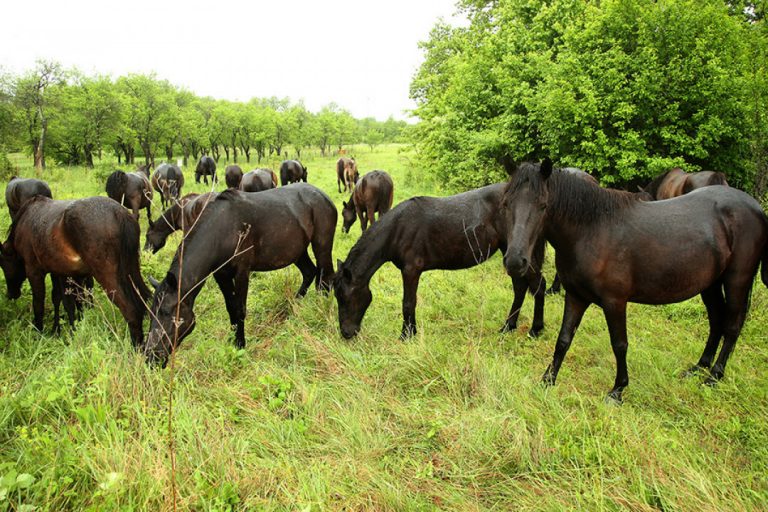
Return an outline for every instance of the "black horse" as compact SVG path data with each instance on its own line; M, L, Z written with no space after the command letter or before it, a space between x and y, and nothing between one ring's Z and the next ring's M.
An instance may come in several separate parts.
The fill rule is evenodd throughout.
M472 267L488 259L498 250L506 250L506 243L504 225L499 223L498 208L506 184L500 183L449 197L416 197L399 204L368 229L351 250L345 262L339 262L333 286L338 303L339 324L342 336L349 339L358 333L362 319L372 300L369 284L372 277L383 264L390 261L401 271L403 283L403 321L401 340L416 333L415 309L418 283L422 272L435 269L452 270ZM514 330L526 293L529 289L535 298L534 317L530 334L536 336L543 328L543 320L545 281L540 272L544 254L543 240L537 244L535 260L524 277L513 279L514 301L501 331Z
M146 208L148 221L151 227L152 222L151 215L151 207L153 195L149 180L144 172L138 171L127 173L121 170L117 170L108 177L106 184L106 194L112 199L129 208L137 220L139 219L139 209Z
M175 165L166 163L159 166L153 174L151 180L153 188L161 194L161 204L164 209L173 200L178 199L181 195L182 188L184 184L184 177L181 170Z
M647 202L637 195L604 189L566 173L553 171L551 162L547 159L541 164L524 164L513 171L501 206L507 229L508 246L504 259L505 266L512 277L527 272L537 243L543 235L556 251L556 266L566 292L564 315L552 362L544 374L544 382L553 384L585 310L592 303L602 306L617 364L616 381L608 397L621 402L623 389L628 385L626 314L626 303L663 304L679 302L700 294L709 315L710 333L702 356L692 370L710 367L721 339L724 344L707 380L712 383L722 378L728 358L740 333L747 311L753 280L762 258L762 280L768 287L768 220L756 200L745 193L728 187L706 187L671 200Z
M358 216L361 223L361 228L363 232L367 229L368 222L375 223L375 213L379 212L379 218L391 209L393 201L393 192L394 186L393 181L389 174L380 170L374 170L364 175L359 185L353 185L353 192L349 202L343 202L342 217L343 221L342 232L348 232Z
M679 168L674 168L653 179L643 190L652 196L654 200L662 200L680 196L699 188L712 185L728 185L724 174L720 172L710 171L703 171L691 173L687 173L683 170Z
M0 264L5 274L9 298L18 298L24 280L29 279L33 296L34 326L42 331L45 296L45 275L51 274L53 283L55 312L54 329L58 331L58 306L56 295L61 295L65 279L72 276L80 285L92 277L101 284L109 298L117 305L127 322L134 346L142 343L142 322L145 310L143 299L149 300L150 293L139 272L139 224L129 212L114 201L105 197L94 197L71 201L55 201L43 196L37 196L23 205L11 227L8 239L2 246ZM69 322L74 322L74 311L68 308Z
M146 231L146 239L144 250L150 250L155 254L165 245L167 238L174 232L181 229L185 234L192 228L203 211L217 196L217 192L209 192L204 194L193 193L187 194L165 211L155 222L150 224L150 228Z
M241 167L237 165L228 165L225 170L225 180L227 188L231 188L238 189L243 176L243 173Z
M212 157L205 155L200 158L200 159L197 165L195 173L195 182L200 184L200 179L202 175L205 184L208 185L208 176L210 175L214 184L217 182L216 173L216 162Z
M20 178L13 176L7 185L5 193L6 201L12 221L15 220L17 213L25 201L37 195L45 196L52 199L52 193L47 183L38 179L28 178Z
M274 188L277 186L277 178L274 172L270 169L255 169L244 174L240 183L239 189L245 192L258 192Z
M307 182L307 168L298 161L296 160L286 160L281 163L280 170L280 176L281 186L301 181Z
M204 281L212 273L223 294L231 323L235 328L235 344L241 348L245 346L244 323L249 273L253 271L269 271L295 264L304 277L296 296L303 296L314 279L318 288L325 290L330 288L332 273L332 250L337 214L336 208L326 194L312 185L300 184L253 194L228 189L210 203L179 249L163 282L158 285L152 306L152 321L145 350L149 361L165 365L171 352L195 327L194 303ZM311 244L317 261L317 268L310 258L307 247Z

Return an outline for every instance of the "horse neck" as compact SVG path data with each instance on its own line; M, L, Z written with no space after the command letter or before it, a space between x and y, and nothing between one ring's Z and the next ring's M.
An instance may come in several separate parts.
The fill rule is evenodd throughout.
M354 280L361 280L368 283L372 277L381 266L388 261L392 261L389 251L389 231L392 229L388 227L391 223L384 224L381 220L368 229L361 238L355 245L349 255L344 265L349 269L352 274Z

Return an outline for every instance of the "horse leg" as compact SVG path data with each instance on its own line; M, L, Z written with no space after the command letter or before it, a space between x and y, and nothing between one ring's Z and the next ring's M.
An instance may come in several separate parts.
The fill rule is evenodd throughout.
M226 308L230 318L230 323L235 331L235 345L242 349L245 345L244 334L244 326L245 306L240 304L240 299L237 295L234 276L229 272L220 271L213 274L225 300ZM247 292L247 278L246 280L246 294Z
M151 226L152 221L151 216L151 203L149 203L146 208L148 222Z
M628 384L628 374L626 361L627 345L628 347L626 324L626 301L603 303L604 315L607 323L612 347L616 361L617 371L614 386L608 395L608 399L621 403L622 401L622 393Z
M403 283L403 301L402 305L403 319L403 324L401 332L400 339L404 341L417 333L415 311L417 300L417 291L421 272L405 266L401 272Z
M367 219L370 223L371 227L375 222L375 211L373 206L368 206L366 215Z
M734 347L743 325L748 307L749 301L749 296L752 284L752 279L743 283L725 283L725 315L723 327L723 344L716 361L710 372L710 377L706 380L706 384L713 385L723 377L726 365L729 357Z
M303 297L307 292L315 277L317 272L317 268L309 257L307 249L305 249L302 255L295 263L296 267L301 271L303 279L300 289L296 292L296 297Z
M563 318L554 353L552 362L545 371L542 380L545 384L554 385L562 363L565 356L570 347L575 332L578 327L589 304L589 303L571 294L566 291Z
M560 278L558 273L556 273L551 286L548 290L547 288L546 294L559 294L559 293L561 289L561 283Z
M544 309L545 299L546 281L541 272L532 272L527 277L528 287L534 298L534 312L532 326L529 331L529 335L536 338L544 328Z
M313 252L316 259L317 268L316 273L316 288L325 293L329 292L332 287L332 278L334 274L334 270L332 256L332 238L329 240L321 235L316 235L315 238L311 243Z
M45 273L41 273L28 274L28 279L32 290L33 306L33 325L38 331L42 332L43 328L44 304L45 302Z
M51 296L54 314L53 325L53 332L58 335L59 335L61 331L59 314L60 316L60 307L62 300L62 282L64 278L51 274L52 289Z
M246 314L246 307L249 282L249 270L237 272L234 277L234 290L233 305L234 315L236 320L235 345L238 349L243 349L245 346L244 321Z
M514 299L505 323L502 327L499 332L504 333L512 331L516 329L520 311L524 302L525 294L528 288L527 280L523 277L513 277L512 279L514 295Z
M70 327L74 330L74 324L78 307L78 302L76 294L78 292L67 287L73 278L61 278L62 294L62 299Z
M359 216L361 224L361 228L363 232L365 232L367 228L368 224L368 217L367 210L362 210L359 214Z
M709 324L709 335L703 352L698 362L689 369L683 373L684 377L690 376L696 373L701 369L708 369L711 365L723 334L723 325L725 310L725 303L722 290L722 284L718 282L702 292L701 297L705 305L707 311Z

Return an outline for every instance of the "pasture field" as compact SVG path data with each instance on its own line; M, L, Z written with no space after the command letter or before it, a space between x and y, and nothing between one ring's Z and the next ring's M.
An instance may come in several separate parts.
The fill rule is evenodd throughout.
M422 275L417 308L418 336L407 342L398 341L402 318L400 273L388 263L372 279L373 300L358 338L346 342L339 335L335 300L312 289L303 300L293 299L301 277L295 268L251 276L247 309L245 350L235 350L223 299L211 278L196 302L197 327L177 351L171 389L171 370L151 369L131 348L125 322L98 287L95 303L75 330L52 336L50 301L43 336L32 329L31 295L27 284L18 302L0 296L0 511L123 510L169 510L173 509L171 445L174 449L177 509L205 511L252 510L607 510L664 511L766 510L768 500L768 290L757 280L747 323L721 383L713 388L701 385L702 377L683 379L678 375L700 357L708 329L704 307L698 299L662 307L630 305L628 313L630 385L619 408L603 402L614 378L615 364L601 310L593 306L586 314L554 388L541 387L540 378L551 357L563 307L563 296L547 297L545 332L536 340L526 335L532 316L532 300L527 298L517 333L498 334L512 299L511 284L497 255L484 265L463 271L436 271ZM377 168L389 171L395 181L395 204L416 194L446 195L406 146L355 147L361 174ZM54 167L44 172L57 199L104 194L104 181L116 162L104 160L93 170ZM327 192L339 208L348 195L336 192L335 158L308 152L302 159L309 169L309 181ZM142 254L142 274L163 277L181 237L177 233L157 255ZM343 260L361 232L357 222L346 236L338 225L333 256ZM194 183L194 162L185 168L186 192L206 189ZM13 155L25 176L35 175L27 160ZM5 232L10 221L4 204L0 204L0 229ZM554 273L551 253L544 271L550 281ZM169 429L169 394L173 393L173 414ZM161 212L156 196L153 217ZM223 189L223 159L218 165ZM142 242L147 223L142 212Z

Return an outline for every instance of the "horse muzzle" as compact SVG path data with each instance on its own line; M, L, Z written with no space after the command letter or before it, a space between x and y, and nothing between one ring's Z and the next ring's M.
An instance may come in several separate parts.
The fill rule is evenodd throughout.
M354 338L359 332L360 328L358 327L340 326L341 334L343 338L348 340Z
M520 253L507 251L503 259L505 268L509 276L514 277L519 277L525 275L529 268L531 261Z

